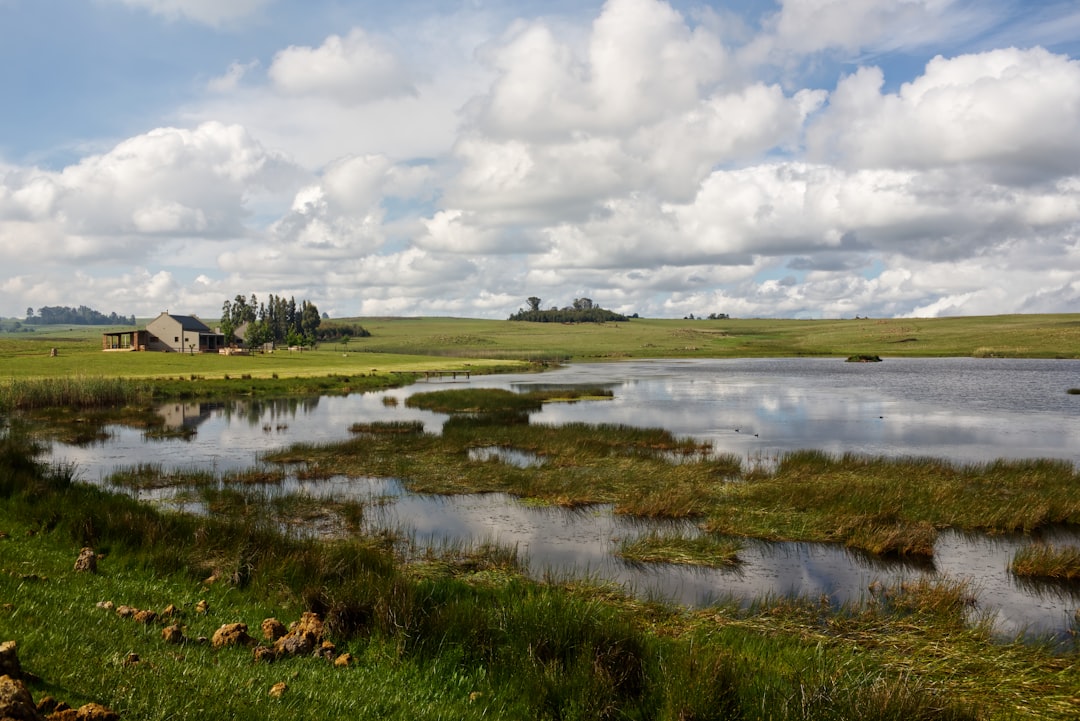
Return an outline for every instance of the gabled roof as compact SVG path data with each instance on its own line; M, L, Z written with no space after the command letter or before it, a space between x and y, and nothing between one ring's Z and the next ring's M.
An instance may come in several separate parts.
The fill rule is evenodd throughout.
M169 314L170 317L181 324L183 330L195 332L212 332L211 328L194 316L186 316Z

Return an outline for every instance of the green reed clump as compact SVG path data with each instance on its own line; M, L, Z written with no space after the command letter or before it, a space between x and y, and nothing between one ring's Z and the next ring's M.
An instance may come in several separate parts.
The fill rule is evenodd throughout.
M423 421L377 421L375 422L359 422L349 425L348 432L355 434L408 434L423 433L425 429Z
M140 463L135 465L119 467L105 478L105 483L111 486L139 490L149 490L176 487L192 487L212 485L218 481L213 472L201 469L166 469L161 463Z
M97 408L119 406L135 403L149 398L150 388L145 383L131 379L76 375L70 376L32 379L14 378L0 383L0 410L33 410L57 407L78 408Z
M1073 546L1037 543L1024 546L1015 552L1008 568L1015 575L1027 578L1069 582L1080 581L1080 547Z
M621 540L616 555L628 561L638 563L663 563L721 568L737 566L741 561L738 555L744 544L740 539L704 533L698 534L666 534L653 532L635 537Z
M542 399L526 394L521 394L502 389L476 388L433 391L413 394L406 399L405 406L444 413L483 413L506 412L526 413L539 410L542 405Z

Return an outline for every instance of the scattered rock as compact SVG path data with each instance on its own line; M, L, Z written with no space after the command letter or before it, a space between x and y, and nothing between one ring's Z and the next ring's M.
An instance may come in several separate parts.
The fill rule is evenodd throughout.
M154 623L157 619L157 613L151 610L138 610L134 615L134 619L138 622L148 625Z
M336 652L336 647L331 641L323 641L319 647L315 652L315 656L330 660L334 659Z
M209 611L209 603L205 600L200 600L196 605L195 609L197 613L202 614L207 614Z
M161 616L163 618L171 618L180 616L180 609L173 604L170 604L162 611Z
M35 707L31 694L23 682L8 675L3 675L0 679L0 719L15 721L42 721L42 716Z
M135 608L127 605L120 605L115 608L117 615L123 618L129 618L134 616L139 610Z
M140 656L137 653L131 652L125 658L123 665L128 666L138 664L141 660Z
M311 612L304 612L300 620L290 625L290 633L303 634L310 634L318 641L322 640L324 633L324 625L318 614Z
M79 708L77 712L77 721L120 721L120 717L118 713L96 703L90 703Z
M236 645L253 645L256 641L248 635L248 626L243 623L232 623L221 626L214 634L212 640L212 644L215 648L219 648Z
M173 624L162 629L162 638L166 643L179 644L186 642L181 626L178 624Z
M74 571L79 572L85 572L96 573L97 569L97 557L95 551L89 547L83 547L80 551L77 559L74 565Z
M107 610L114 610L115 606L113 602L108 600L103 601L99 601L96 605L97 608L101 608Z
M68 704L59 701L51 696L47 695L37 703L36 707L39 713L47 716L54 713L67 710L71 708Z
M212 585L220 580L221 576L220 572L215 569L203 582L204 585Z
M343 653L334 659L333 663L335 667L347 667L352 665L354 661L353 656L349 653Z
M278 682L272 686L269 692L269 695L274 698L280 698L284 695L288 688L287 684L284 682Z
M288 632L284 624L275 618L266 618L261 625L261 629L264 639L271 642L276 641L286 635Z
M8 676L14 679L18 679L22 678L22 670L17 655L17 645L15 641L6 641L0 644L0 676Z
M253 650L253 657L256 662L267 662L267 663L275 661L277 657L274 649L270 647L262 645L258 645Z

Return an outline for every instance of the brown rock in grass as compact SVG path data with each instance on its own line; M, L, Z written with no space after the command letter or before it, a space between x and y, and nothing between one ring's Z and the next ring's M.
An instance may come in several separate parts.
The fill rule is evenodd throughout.
M347 667L352 665L354 661L353 656L349 653L344 653L335 658L333 663L335 667Z
M117 615L123 618L129 618L134 616L139 610L131 606L125 605L121 605L114 608Z
M270 647L262 645L258 645L253 650L253 658L255 662L262 662L269 663L275 661L277 657L277 655L274 649Z
M39 713L51 719L53 714L71 709L71 707L67 704L47 695L38 702L36 707Z
M160 616L163 618L171 618L180 616L180 610L174 604L170 604L161 612Z
M253 645L256 641L248 635L248 626L243 623L232 623L221 626L214 634L212 640L212 644L214 648L219 648L236 645Z
M93 549L89 547L85 547L80 550L79 555L74 565L74 571L79 572L85 572L96 573L97 569L97 556Z
M36 709L31 694L23 682L5 674L0 679L0 720L9 721L42 721L43 717Z
M261 625L261 629L264 639L271 642L276 641L287 634L287 630L284 624L275 618L266 618Z
M15 641L6 641L0 644L0 676L8 676L14 679L22 678L22 670L17 655L17 645Z
M273 685L269 691L269 695L274 698L280 698L284 695L288 688L287 684L284 682L280 682Z
M182 627L178 624L173 624L162 629L162 638L166 643L177 644L185 643L186 639L183 634Z
M201 600L197 602L195 609L198 614L204 614L208 613L209 609L209 603L205 600Z
M291 624L288 634L274 641L274 649L278 656L310 655L314 653L322 640L325 626L317 614L310 612L305 612L299 621Z
M91 703L83 706L78 709L76 717L78 721L120 721L119 714L97 703Z
M139 610L134 614L134 618L137 622L148 625L154 623L157 619L157 613L151 610Z

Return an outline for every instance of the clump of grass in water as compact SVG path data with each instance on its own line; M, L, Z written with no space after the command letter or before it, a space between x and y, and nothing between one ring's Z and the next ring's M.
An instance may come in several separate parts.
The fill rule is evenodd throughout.
M105 478L105 482L110 486L140 490L150 490L175 487L191 487L213 485L217 479L212 472L199 469L180 469L166 470L162 464L154 463L141 463L136 465L119 468Z
M700 566L716 568L732 567L741 563L738 553L743 547L742 541L736 538L704 534L690 535L686 534L670 535L654 532L621 541L616 554L625 560L638 563L663 563Z
M1008 569L1015 575L1027 578L1069 582L1080 581L1080 548L1073 546L1056 546L1052 544L1030 544L1019 549L1015 552Z
M600 388L565 388L515 393L504 389L471 388L434 391L414 394L406 400L406 406L445 413L525 413L539 410L545 402L564 402L591 399L608 399L614 396L611 390Z
M354 434L415 434L424 432L424 423L420 421L378 421L364 423L360 421L349 426L348 431Z

